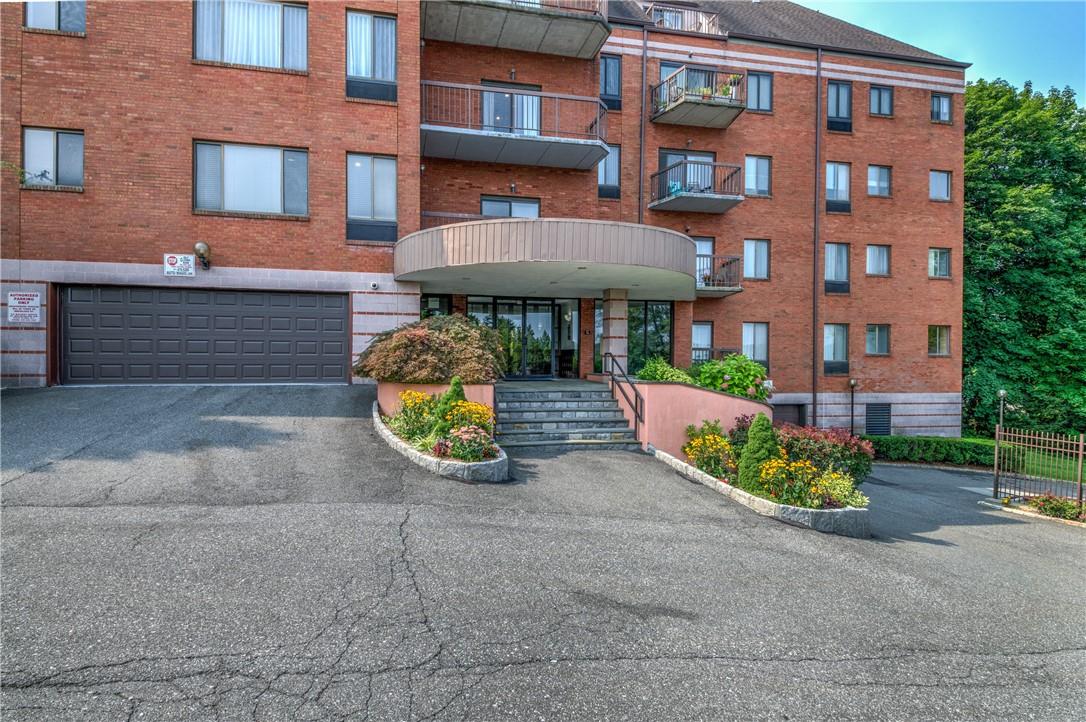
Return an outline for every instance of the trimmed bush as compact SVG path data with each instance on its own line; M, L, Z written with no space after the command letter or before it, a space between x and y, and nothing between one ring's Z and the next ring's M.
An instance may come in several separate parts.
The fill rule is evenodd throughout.
M768 390L764 385L767 375L765 367L741 354L730 354L722 360L712 360L702 363L698 368L697 384L706 388L723 391L748 398L764 401L768 396Z
M356 375L373 378L379 381L401 383L440 384L449 383L454 376L459 376L463 384L489 384L501 379L504 371L500 336L495 330L485 327L462 315L429 317L379 334L359 357L354 369Z
M866 436L862 438L871 443L877 460L930 463L992 467L994 460L994 441L989 439L938 437L904 436Z
M1061 519L1077 521L1086 521L1086 507L1080 507L1075 501L1058 497L1050 493L1041 496L1028 499L1028 506L1044 515Z
M757 491L760 487L760 471L763 464L772 459L779 457L779 449L777 437L770 420L765 414L759 413L750 427L746 444L744 445L739 464L739 486L744 489Z
M459 402L466 401L461 378L455 375L451 381L449 389L439 398L433 412L433 416L435 420L434 430L439 434L446 434L453 426L451 417L455 405Z
M861 484L870 472L874 455L871 443L851 434L845 429L835 428L825 429L808 426L802 427L790 424L783 424L776 430L780 445L785 449L789 458L809 460L819 471L834 470L848 474L856 484Z
M647 360L644 366L637 374L637 379L651 381L661 381L694 384L694 379L687 373L670 365L663 357L654 357Z

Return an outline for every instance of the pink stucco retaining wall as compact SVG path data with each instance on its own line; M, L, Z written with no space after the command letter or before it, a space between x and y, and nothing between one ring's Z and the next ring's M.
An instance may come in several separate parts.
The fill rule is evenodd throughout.
M686 441L685 428L690 424L700 425L702 421L718 419L725 431L732 430L737 416L764 413L772 420L773 410L771 405L725 393L686 384L659 382L634 382L644 398L644 418L639 439L644 449L650 445L680 459L685 458L681 450ZM615 397L633 428L635 415L619 389L615 389ZM626 390L632 400L634 396L627 385Z
M387 416L392 416L399 412L400 406L399 393L405 390L414 390L431 395L443 393L449 389L449 384L414 384L383 382L378 382L377 396L381 412ZM494 409L494 386L490 384L464 385L465 396L470 401L483 403Z

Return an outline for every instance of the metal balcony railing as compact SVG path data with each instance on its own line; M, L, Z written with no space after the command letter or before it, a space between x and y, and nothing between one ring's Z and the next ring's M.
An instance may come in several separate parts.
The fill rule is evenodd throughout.
M650 181L651 203L681 194L697 194L738 196L742 194L742 167L733 165L706 161L684 160L672 164L652 175Z
M525 8L555 9L565 11L580 12L605 16L606 0L492 0L492 1Z
M647 14L656 27L698 33L716 35L727 35L719 23L718 13L708 13L695 8L678 7L657 3L653 3L646 7Z
M433 81L422 81L422 103L421 122L425 125L443 126L476 131L506 133L526 138L561 138L606 141L607 108L598 98L547 93L497 86L468 85Z
M652 87L650 101L653 114L657 114L686 99L709 101L726 102L741 106L745 104L745 89L744 74L735 71L701 69L684 66L673 73L657 85Z
M715 289L738 288L741 284L742 259L738 256L716 255L700 255L696 256L696 280L698 289Z
M714 359L722 359L729 355L740 353L740 349L734 348L692 348L692 363L700 363Z

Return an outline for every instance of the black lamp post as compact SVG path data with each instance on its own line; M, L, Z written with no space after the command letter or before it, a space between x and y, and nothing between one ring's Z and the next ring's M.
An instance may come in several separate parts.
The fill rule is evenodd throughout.
M850 396L850 434L854 436L855 434L854 418L855 396L855 391L858 383L856 378L849 378Z

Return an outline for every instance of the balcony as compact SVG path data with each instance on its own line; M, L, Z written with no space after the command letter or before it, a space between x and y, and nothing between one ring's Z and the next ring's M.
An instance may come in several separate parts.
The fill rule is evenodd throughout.
M607 109L598 98L545 93L499 86L480 86L428 81L422 81L421 139L423 156L494 163L591 170L607 155L606 132Z
M606 0L446 0L422 2L422 38L427 39L587 59L594 59L611 33L611 28L606 19Z
M650 104L653 122L711 128L727 128L746 107L744 74L729 71L698 69L683 66L651 89Z
M705 161L681 160L651 175L649 210L711 213L722 214L745 199L742 193L742 170L740 166Z
M730 355L741 353L741 349L735 348L692 348L692 363L701 363L715 359L723 359Z
M651 3L646 8L646 13L656 27L666 29L695 33L713 35L727 35L718 22L718 14L705 12L695 8L670 6L665 4Z
M738 256L710 255L700 255L696 256L696 291L698 296L713 297L719 297L731 295L742 291L741 279L742 259Z

